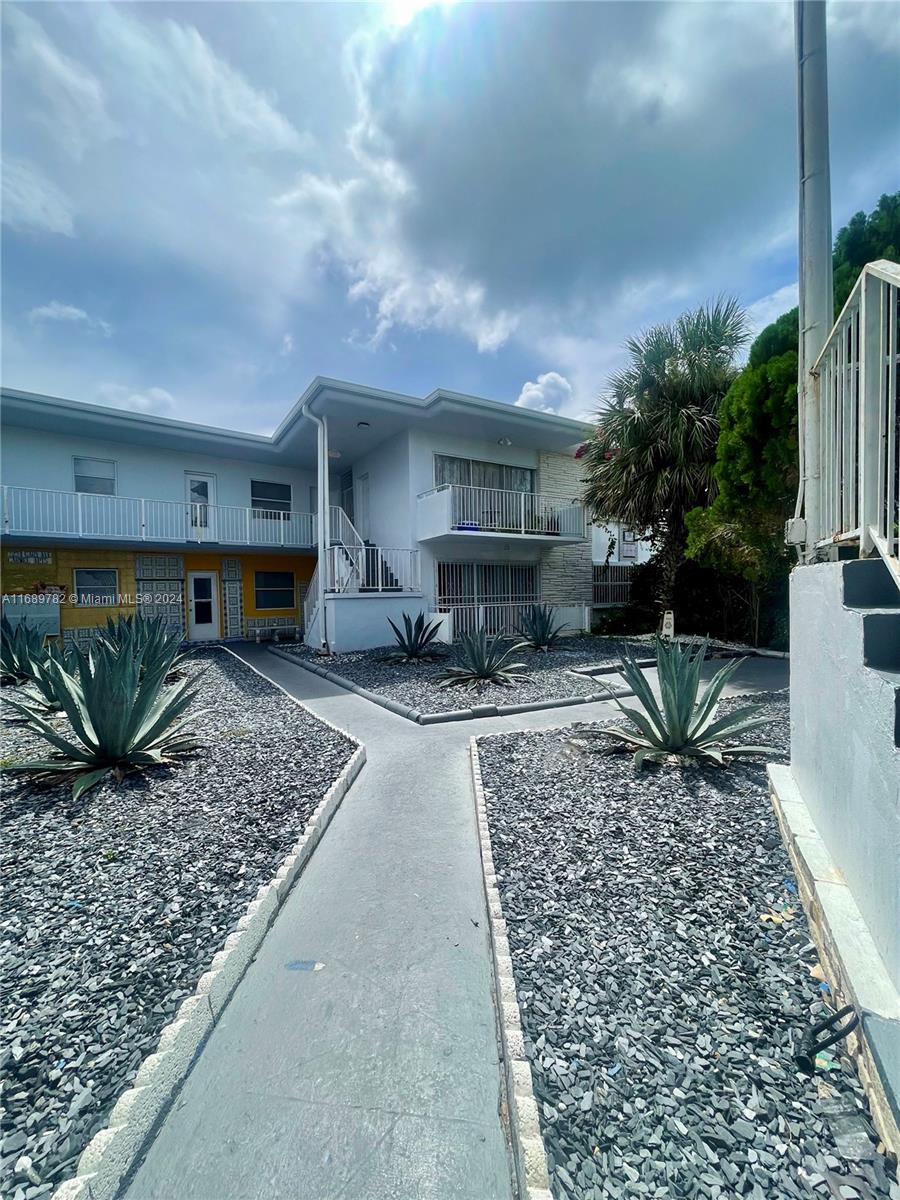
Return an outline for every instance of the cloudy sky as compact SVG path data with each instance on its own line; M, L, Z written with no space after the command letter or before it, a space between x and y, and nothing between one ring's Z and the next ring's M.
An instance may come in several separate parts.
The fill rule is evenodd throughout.
M317 373L423 395L438 386L576 415L591 411L628 333L720 292L737 293L760 326L792 304L796 294L796 153L792 7L789 3L466 3L433 5L401 0L383 5L297 3L3 4L3 381L12 387L267 432ZM830 4L829 33L834 228L898 184L900 4L839 0Z

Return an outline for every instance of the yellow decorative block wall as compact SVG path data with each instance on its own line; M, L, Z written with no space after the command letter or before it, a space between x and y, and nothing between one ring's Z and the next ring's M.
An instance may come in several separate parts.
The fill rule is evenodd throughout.
M33 564L9 562L9 554L38 548L17 546L4 548L2 559L2 590L4 594L31 594L48 588L59 587L64 595L59 609L61 631L105 625L108 616L129 615L134 614L136 589L135 572L135 556L133 551L107 548L94 549L81 546L74 548L50 548L51 564ZM68 597L75 592L74 569L118 569L118 593L131 599L131 603L119 606L81 606L70 603Z

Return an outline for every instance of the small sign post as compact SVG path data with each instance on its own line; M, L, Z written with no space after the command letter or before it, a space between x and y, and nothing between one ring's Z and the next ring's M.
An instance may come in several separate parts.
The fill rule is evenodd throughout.
M663 615L661 637L666 640L672 640L674 637L674 614L672 610L666 610Z

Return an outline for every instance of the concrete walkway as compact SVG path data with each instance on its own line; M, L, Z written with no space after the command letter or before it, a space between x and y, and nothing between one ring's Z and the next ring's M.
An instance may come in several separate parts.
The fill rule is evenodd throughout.
M427 727L417 726L265 651L248 645L240 654L319 713L366 742L368 761L270 930L124 1195L131 1200L511 1200L510 1165L499 1113L500 1081L491 991L489 950L467 752L471 735L508 729L541 728L616 715L607 704ZM743 668L748 688L785 686L786 664L756 659ZM290 969L297 961L321 964L317 970Z

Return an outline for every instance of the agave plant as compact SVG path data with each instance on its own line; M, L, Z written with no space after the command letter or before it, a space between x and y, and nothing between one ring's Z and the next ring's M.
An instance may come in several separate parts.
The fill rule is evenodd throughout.
M552 608L547 604L529 606L523 612L516 632L522 639L521 644L537 651L548 652L554 647L564 631L568 626L562 623L556 625Z
M48 644L43 658L34 660L33 673L23 694L22 703L28 707L34 707L47 712L58 712L62 707L55 679L50 669L50 664L55 664L71 674L75 670L76 660L74 648L61 648L58 643L51 640Z
M3 682L19 683L34 678L36 663L45 659L44 636L38 629L29 626L26 619L14 624L4 616L0 621L0 672Z
M701 668L706 655L707 641L683 644L656 638L657 665L661 700L661 707L628 646L621 651L621 674L641 705L642 711L625 705L607 684L611 696L633 727L612 727L597 731L595 736L603 735L614 738L635 751L633 761L637 768L648 762L663 762L668 758L708 760L724 766L724 754L770 755L778 752L772 747L731 743L725 741L768 723L769 718L756 716L760 709L759 705L747 705L716 719L721 692L743 659L733 660L720 669L710 681L698 702Z
M512 644L501 635L490 636L481 629L461 637L456 664L446 667L440 682L440 687L461 686L479 689L488 684L510 686L529 677L524 672L525 664L520 662L512 663L508 661L513 654L522 648L522 643Z
M395 636L397 647L384 657L383 661L410 662L433 661L442 657L434 643L440 628L440 622L427 623L424 614L420 612L414 622L408 614L402 614L404 628L402 632L393 621L388 619Z
M60 731L35 709L14 700L9 705L25 717L29 726L57 751L47 759L17 764L8 770L48 778L59 774L74 775L72 792L75 799L101 781L111 771L119 782L128 771L171 762L174 756L203 744L185 733L188 722L178 720L198 695L192 679L163 694L163 684L177 653L177 644L170 644L166 653L144 670L143 653L117 653L108 643L98 640L87 654L75 649L73 671L56 660L49 660L46 669L62 709L71 724L71 733Z
M169 673L176 670L191 651L180 651L181 636L177 633L169 633L161 618L147 619L139 610L136 614L125 617L120 615L116 620L108 617L106 629L100 633L100 640L106 643L115 653L133 656L142 653L142 672L151 671L158 661L170 660ZM170 651L174 646L176 652L170 656Z

